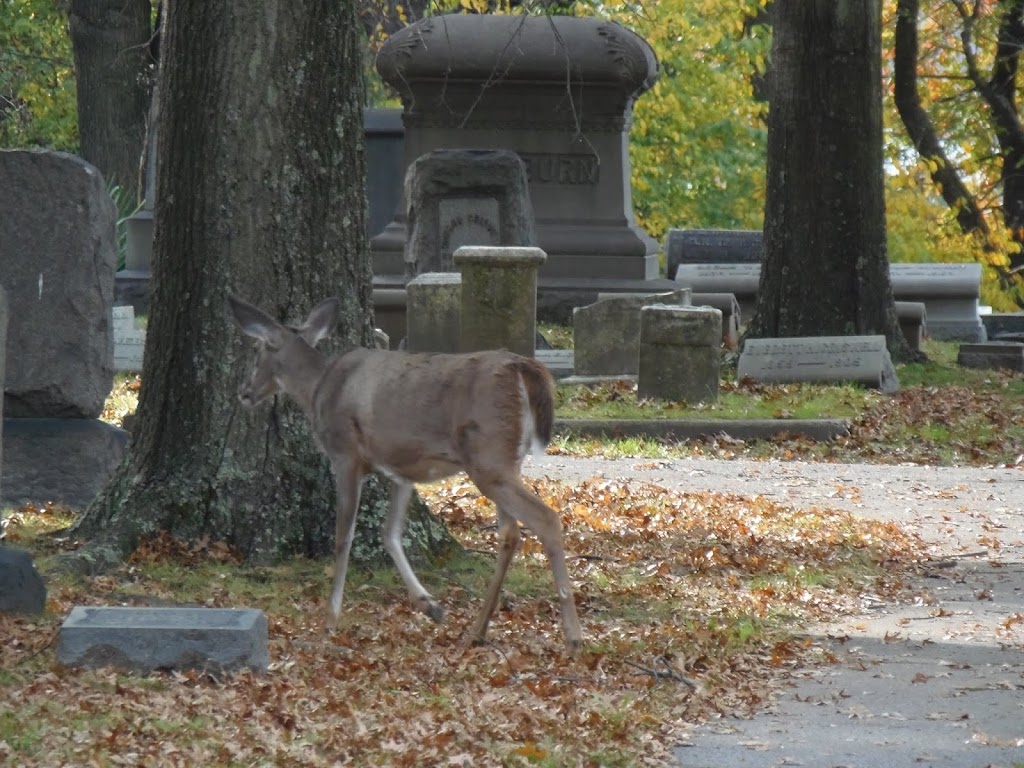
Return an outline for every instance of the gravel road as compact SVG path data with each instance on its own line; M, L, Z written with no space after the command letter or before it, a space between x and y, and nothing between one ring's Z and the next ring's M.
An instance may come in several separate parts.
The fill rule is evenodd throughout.
M867 518L894 521L931 543L936 557L945 560L921 583L936 599L929 605L876 604L843 622L811 629L840 661L826 667L802 670L766 711L748 720L720 721L693 729L689 741L675 751L684 768L732 768L790 766L822 768L968 768L1024 766L1024 468L978 468L701 459L658 460L577 458L546 456L528 459L523 473L571 482L597 476L643 480L677 490L712 491L764 496L790 506L839 508Z

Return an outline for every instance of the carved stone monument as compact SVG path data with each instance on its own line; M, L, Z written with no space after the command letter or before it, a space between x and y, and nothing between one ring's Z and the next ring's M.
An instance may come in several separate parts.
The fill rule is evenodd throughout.
M796 337L769 339L747 339L738 363L737 378L741 380L745 378L771 383L798 382L855 382L878 389L885 393L893 393L899 390L899 381L883 336Z
M415 160L406 173L405 194L408 205L408 237L404 248L405 274L410 278L424 272L455 272L452 255L460 246L530 246L535 245L533 215L528 195L526 169L515 152L494 150L435 150Z
M432 16L390 36L377 57L377 68L384 80L398 90L403 102L406 167L428 152L444 148L511 149L525 162L536 220L537 243L549 256L541 274L548 277L656 279L658 245L635 224L631 200L628 137L634 100L655 83L658 71L654 52L642 38L617 24L593 18L462 14ZM401 208L393 222L371 241L375 275L402 274L406 224Z

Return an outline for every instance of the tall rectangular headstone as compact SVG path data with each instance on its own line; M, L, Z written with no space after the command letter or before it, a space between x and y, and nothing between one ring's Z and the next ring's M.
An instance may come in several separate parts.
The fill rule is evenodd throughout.
M112 308L117 257L115 238L116 211L98 170L76 156L50 151L0 150L0 269L9 304L8 352L3 415L10 417L60 417L93 418L99 416L113 382Z

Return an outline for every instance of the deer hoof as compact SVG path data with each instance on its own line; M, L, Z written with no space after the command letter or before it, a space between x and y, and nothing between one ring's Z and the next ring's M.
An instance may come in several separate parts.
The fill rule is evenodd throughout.
M445 610L442 605L428 597L423 597L421 608L426 615L436 623L440 624L443 620L445 615Z

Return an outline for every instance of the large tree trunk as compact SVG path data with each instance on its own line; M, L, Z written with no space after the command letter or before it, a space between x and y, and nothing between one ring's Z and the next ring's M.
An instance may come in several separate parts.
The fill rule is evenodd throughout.
M140 164L143 153L150 92L152 62L148 44L151 34L151 0L72 0L70 8L70 29L76 70L80 155L99 169L108 183L117 185L130 193L130 200L139 201L141 194Z
M362 127L363 80L356 0L270 0L256 4L176 0L166 7L159 91L161 95L153 291L136 427L128 457L76 527L79 535L92 539L87 560L101 567L121 559L143 535L161 530L189 539L206 536L229 543L250 558L265 561L296 553L315 556L334 551L333 487L327 463L315 450L304 416L283 398L250 412L240 406L235 395L251 353L226 311L226 293L235 291L283 320L300 320L322 297L338 295L343 306L339 333L343 345L371 343L371 274L366 240ZM375 479L367 481L354 559L379 558L378 530L386 503L385 488ZM412 516L413 557L451 541L420 504Z
M757 307L747 336L770 337L883 334L890 350L899 359L909 354L896 317L888 268L883 187L880 0L777 0L773 4L772 86L768 123L767 188L763 261Z

